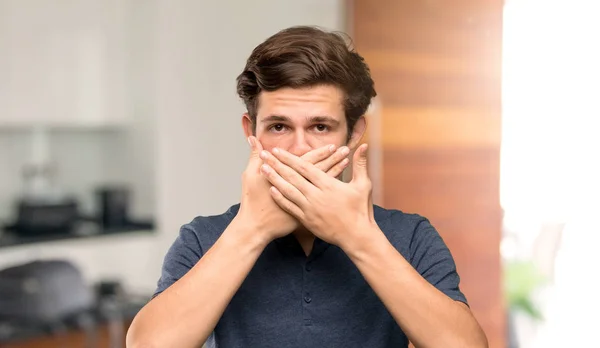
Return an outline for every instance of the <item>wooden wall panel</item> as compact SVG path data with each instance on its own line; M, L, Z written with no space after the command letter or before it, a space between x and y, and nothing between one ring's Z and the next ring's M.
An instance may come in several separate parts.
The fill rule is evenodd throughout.
M382 122L385 126L380 132L380 141L387 147L438 148L442 147L465 148L495 147L500 141L500 133L496 130L501 127L500 120L491 110L471 108L455 108L447 107L428 108L420 107L384 108L381 114Z
M505 347L505 319L501 288L501 268L499 250L501 227L501 212L499 200L499 162L501 130L500 103L502 0L456 0L452 1L434 0L356 0L349 2L349 30L357 49L365 58L370 67L379 96L376 109L371 115L369 137L371 153L379 159L374 181L378 204L424 215L432 221L450 248L455 258L462 281L461 286L467 297L474 313L486 331L491 347Z

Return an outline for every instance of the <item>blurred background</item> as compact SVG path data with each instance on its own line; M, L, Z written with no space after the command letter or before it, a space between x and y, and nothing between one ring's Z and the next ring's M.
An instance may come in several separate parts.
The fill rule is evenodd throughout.
M593 314L600 311L594 255L600 242L600 229L596 220L600 206L600 139L597 125L600 114L600 22L595 19L599 5L590 0L491 0L487 1L397 0L204 1L166 0L0 0L0 347L122 347L128 324L154 291L165 252L177 236L180 226L198 215L220 214L239 200L240 177L249 153L239 122L244 109L235 92L235 81L252 49L276 31L294 25L313 25L348 32L371 68L379 95L368 112L371 174L376 204L429 217L453 252L471 308L486 331L491 347L596 347Z

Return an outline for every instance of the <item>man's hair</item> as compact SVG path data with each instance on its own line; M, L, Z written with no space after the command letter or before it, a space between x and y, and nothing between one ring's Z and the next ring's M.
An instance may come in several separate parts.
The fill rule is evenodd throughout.
M256 47L248 59L244 70L237 78L237 93L244 102L253 124L253 131L255 131L258 105L258 97L261 91L274 91L285 87L296 88L303 88L321 85L332 85L341 89L344 94L343 105L348 127L348 138L352 133L354 126L359 118L364 115L372 99L376 94L369 69L364 60L352 47L349 39L342 33L325 31L315 27L305 26L296 26L278 32Z

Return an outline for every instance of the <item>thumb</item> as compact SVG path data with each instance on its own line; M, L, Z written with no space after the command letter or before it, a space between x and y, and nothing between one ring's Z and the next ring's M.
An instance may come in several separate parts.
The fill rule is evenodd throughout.
M367 152L368 144L362 144L355 152L353 158L353 164L352 181L355 182L359 180L368 179L367 166Z
M250 158L250 162L255 162L259 163L260 159L260 154L263 149L261 144L255 136L249 136L247 140L250 145L251 151Z

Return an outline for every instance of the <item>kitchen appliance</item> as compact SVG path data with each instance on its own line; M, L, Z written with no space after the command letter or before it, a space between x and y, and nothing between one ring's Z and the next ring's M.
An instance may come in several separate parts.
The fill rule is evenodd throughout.
M48 131L41 126L33 129L31 134L32 138L31 155L22 168L23 186L22 193L15 203L15 212L16 220L7 228L19 235L34 236L62 233L60 234L70 233L79 217L79 211L77 201L56 184L57 165L51 159L49 148Z
M125 186L109 186L99 187L96 191L97 199L99 207L99 221L104 229L121 228L129 225L129 212L128 210L130 198L130 190Z
M57 202L49 202L29 200L24 199L17 203L17 217L15 223L10 228L13 232L23 236L30 236L71 233L75 227L79 219L79 213L78 204L75 199L67 199Z

